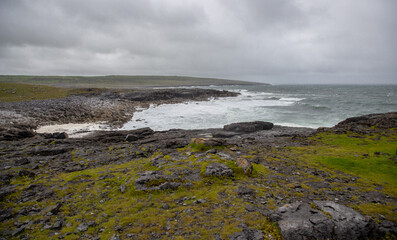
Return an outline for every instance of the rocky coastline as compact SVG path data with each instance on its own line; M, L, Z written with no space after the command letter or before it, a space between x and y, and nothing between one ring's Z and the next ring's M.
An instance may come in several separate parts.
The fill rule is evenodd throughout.
M154 131L149 128L127 131L98 131L83 138L71 139L64 133L35 133L33 129L45 124L105 121L114 126L122 124L131 118L131 114L138 106L146 107L152 104L176 103L191 100L201 101L213 97L232 97L237 93L199 89L174 89L123 91L94 89L90 92L61 99L0 104L1 121L0 134L0 237L4 239L33 239L45 236L49 238L69 239L361 239L372 238L376 239L397 237L397 196L384 193L381 185L364 181L353 175L330 169L304 164L298 161L302 156L291 150L312 146L318 134L357 134L352 136L358 139L370 134L373 139L377 135L396 137L397 113L370 115L348 119L329 129L317 129L285 127L265 122L238 123L227 125L220 129ZM377 204L391 207L391 217L384 216L380 213L365 214L353 207L359 205ZM385 156L396 161L395 156ZM376 152L376 156L388 153Z

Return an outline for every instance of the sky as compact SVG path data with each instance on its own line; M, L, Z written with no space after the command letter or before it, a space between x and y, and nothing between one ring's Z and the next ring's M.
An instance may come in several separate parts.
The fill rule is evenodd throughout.
M325 83L374 84L397 84L397 0L166 0L0 0L0 75L168 75L210 77L263 82L275 84Z

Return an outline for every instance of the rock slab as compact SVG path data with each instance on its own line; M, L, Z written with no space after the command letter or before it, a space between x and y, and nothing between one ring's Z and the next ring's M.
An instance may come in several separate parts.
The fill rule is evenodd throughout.
M273 123L261 121L256 121L254 122L248 122L234 123L227 125L226 124L223 128L223 130L233 132L240 132L249 133L264 130L269 130L273 128Z
M314 201L313 204L302 203L298 202L285 205L277 209L275 213L270 216L271 221L277 221L282 235L285 240L316 239L339 239L346 240L365 239L371 237L375 229L373 222L354 210L345 206L329 201Z

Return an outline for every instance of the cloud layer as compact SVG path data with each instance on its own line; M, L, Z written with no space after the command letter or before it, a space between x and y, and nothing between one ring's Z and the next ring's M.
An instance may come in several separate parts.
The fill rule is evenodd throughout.
M69 75L102 75L117 74L140 75L179 75L202 76L281 83L397 83L397 48L395 43L397 35L397 15L393 13L397 6L396 0L269 0L265 1L259 0L242 1L238 0L137 0L133 1L117 0L58 0L1 0L0 5L0 74Z

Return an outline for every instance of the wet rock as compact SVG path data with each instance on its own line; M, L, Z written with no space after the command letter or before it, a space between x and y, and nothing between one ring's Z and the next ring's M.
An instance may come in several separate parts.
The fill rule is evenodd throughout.
M250 228L243 229L243 231L239 232L238 232L230 236L229 237L230 240L263 240L264 238L264 236L263 231L262 231L255 229Z
M39 135L43 136L46 139L67 139L69 137L67 133L65 132L56 132L54 133L44 133Z
M286 205L277 209L275 213L270 216L270 220L277 221L282 235L285 240L294 239L363 239L370 238L374 229L371 221L365 218L360 214L352 209L329 201L314 201L315 208L306 203L299 203L299 202ZM332 217L329 217L321 211L323 211Z
M240 132L249 133L264 130L269 130L273 128L273 123L260 121L256 121L254 122L248 122L234 123L227 125L226 125L222 128L226 131L236 132Z
M246 159L241 157L238 157L236 160L236 164L243 169L245 175L249 175L252 174L253 168L252 164Z
M23 139L28 138L34 137L34 133L32 130L24 128L9 128L3 129L5 128L0 128L0 140L11 141L15 141Z
M226 177L232 177L233 175L233 171L229 167L222 163L210 163L206 168L204 175L207 176Z

